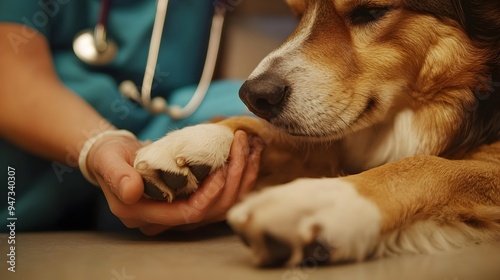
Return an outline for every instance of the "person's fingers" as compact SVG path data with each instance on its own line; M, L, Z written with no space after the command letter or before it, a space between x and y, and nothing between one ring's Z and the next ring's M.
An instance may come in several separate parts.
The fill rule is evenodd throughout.
M238 196L249 191L255 182L261 148L257 142L250 155L250 149L246 133L238 131L235 136L231 150L229 164L208 176L201 187L186 200L181 200L168 203L142 198L143 187L142 178L125 160L116 160L116 156L112 156L112 149L102 152L96 166L96 176L101 185L111 210L127 227L138 228L146 235L155 235L173 227L192 224L194 228L206 223L224 220L226 211L233 205ZM245 169L250 173L244 176Z
M208 212L217 201L224 189L227 170L227 166L223 168L218 170L208 176L201 187L186 200L175 201L169 204L162 203L164 205L154 204L146 204L144 208L141 212L142 219L154 224L158 224L170 227L188 224L199 223L205 219Z
M94 173L101 186L106 185L122 201L128 204L132 204L136 202L142 197L144 189L141 175L131 166L128 156L133 150L137 150L138 146L132 146L135 144L130 144L124 143L124 138L110 140L103 144L94 147L93 156L89 158L89 165L93 166Z
M242 131L236 131L230 152L229 161L227 168L227 173L225 179L224 189L214 205L211 209L207 218L212 219L215 217L226 213L229 208L235 203L239 192L241 179L243 175L249 155L249 146L247 134Z
M109 209L114 215L122 220L125 219L137 219L136 214L132 213L129 209L129 205L123 203L120 199L111 189L112 188L106 185L101 176L97 176L98 181L101 186L101 189L105 197L108 204Z
M192 223L197 223L203 220L211 206L216 202L221 193L224 186L225 170L218 170L207 177L202 187L190 196L188 200L179 200L169 203L143 198L134 204L128 205L123 203L109 190L103 189L110 208L114 215L122 219L134 219L141 220L149 224L154 224L163 225L169 227Z
M129 173L122 177L117 188L119 197L121 201L127 204L134 204L143 197L144 189L143 181L141 175L134 169L127 168ZM127 172L124 168L123 172Z
M220 180L224 185L222 192L219 197L211 196L214 198L210 201L204 200L207 202L204 207L206 214L202 222L180 226L183 230L199 227L206 224L225 220L225 213L233 206L239 194L240 182L248 160L250 149L247 134L242 131L236 131L233 142L230 150L229 163L225 168L227 168L227 172L216 172L214 176L214 180ZM209 186L214 183L205 181L208 185ZM191 196L196 198L196 193ZM204 189L200 189L198 192L202 191Z
M123 203L108 187L103 187L102 190L106 198L109 207L111 211L115 216L119 218L124 225L129 228L138 228L140 229L151 225L151 223L143 220L137 213L136 211L140 211L141 207L136 207ZM149 234L153 234L152 229L146 230Z
M227 175L227 167L218 170L208 176L200 188L189 197L186 203L179 203L178 206L183 219L184 223L178 223L177 225L183 224L198 223L205 219L208 212L218 201L225 188L225 179Z
M186 208L183 210L185 219L190 222L199 220L201 214L206 213L202 221L194 224L190 223L186 223L186 225L181 225L182 229L189 229L199 227L206 224L224 220L226 212L233 206L240 192L240 183L243 173L246 168L250 150L247 134L242 131L236 131L230 153L229 163L224 169L216 171L210 179L205 181L201 188L190 197L190 201L196 206L196 210ZM219 186L223 186L221 195L217 197L214 192L207 191L214 187L217 191ZM259 147L257 147L256 154L260 154ZM252 180L249 176L249 183ZM251 186L246 187L251 189Z
M252 137L249 139L250 145L250 154L248 158L247 164L241 180L240 187L237 200L239 200L253 189L258 177L260 168L260 162L261 154L264 148L264 143L261 138L257 137Z

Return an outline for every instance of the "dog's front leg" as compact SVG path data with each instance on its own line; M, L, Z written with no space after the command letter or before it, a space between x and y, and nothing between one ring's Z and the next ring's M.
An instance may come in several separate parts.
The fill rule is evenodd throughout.
M454 161L430 156L413 157L379 167L356 175L339 178L313 179L302 179L251 195L228 212L228 221L252 249L259 265L293 265L346 260L362 260L371 256L381 256L403 253L423 253L455 248L474 243L500 239L500 143L486 148L487 152L481 152L467 160Z
M138 152L134 166L144 178L146 194L157 199L171 201L179 195L188 194L196 190L206 176L224 165L228 158L235 131L242 130L249 135L259 137L263 140L265 148L261 156L260 171L256 186L260 187L288 182L299 177L313 177L332 176L336 175L337 165L332 159L335 148L334 145L299 143L291 139L289 135L280 132L270 126L270 124L260 119L249 117L235 117L226 119L218 123L202 124L171 132L161 139L142 149Z

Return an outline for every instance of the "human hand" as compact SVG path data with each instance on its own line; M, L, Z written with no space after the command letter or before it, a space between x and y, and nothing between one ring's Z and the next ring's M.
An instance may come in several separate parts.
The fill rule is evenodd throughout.
M206 224L224 220L226 212L239 198L250 191L256 180L259 168L260 154L263 148L262 140L255 138L249 138L245 132L237 130L231 148L229 162L225 167L216 171L207 177L201 187L186 200L179 200L169 203L148 199L143 196L144 187L141 175L132 167L136 151L144 145L132 137L109 137L96 142L89 153L87 164L89 169L96 177L102 189L112 213L117 216L128 228L139 228L145 235L154 235L174 227L192 228Z

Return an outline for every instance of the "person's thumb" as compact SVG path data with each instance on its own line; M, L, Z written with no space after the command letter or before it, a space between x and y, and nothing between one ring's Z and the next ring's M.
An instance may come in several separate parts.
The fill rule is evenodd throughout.
M137 202L143 195L144 188L142 178L138 172L129 164L125 158L126 151L122 150L127 147L122 146L118 143L109 143L94 147L88 162L89 167L94 173L101 187L107 187L123 202L127 204L132 204Z

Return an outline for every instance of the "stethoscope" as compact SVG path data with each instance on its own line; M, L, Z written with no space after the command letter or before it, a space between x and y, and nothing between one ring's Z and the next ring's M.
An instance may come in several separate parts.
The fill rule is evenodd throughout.
M165 98L161 97L157 97L151 98L151 92L159 51L163 29L167 12L168 0L157 0L156 12L146 66L142 86L140 94L135 84L129 80L124 81L120 84L119 89L122 95L135 101L154 114L158 114L165 113L175 119L182 119L187 117L194 113L200 105L204 98L207 92L213 76L219 48L224 18L224 10L216 7L212 23L211 30L205 62L202 74L196 90L191 99L185 107L174 105L169 106ZM97 66L101 66L106 65L112 62L118 52L118 48L115 42L108 38L106 34L107 28L107 21L110 10L111 0L103 0L101 5L99 18L97 23L93 30L84 30L76 36L73 42L73 49L77 57L82 61L90 65Z

